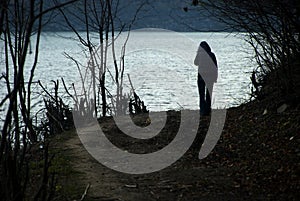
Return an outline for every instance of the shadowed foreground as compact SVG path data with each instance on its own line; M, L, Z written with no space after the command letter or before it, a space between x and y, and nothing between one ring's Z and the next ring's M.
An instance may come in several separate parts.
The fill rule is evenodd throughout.
M298 109L288 108L282 112L278 113L275 108L268 108L268 103L260 103L254 102L227 110L226 123L221 138L213 151L206 159L198 160L198 154L209 125L210 117L202 117L195 142L189 150L182 158L166 169L154 173L139 175L133 175L116 172L104 166L91 157L82 145L78 137L74 132L65 134L69 137L56 136L61 140L56 141L55 146L59 148L61 154L68 159L74 174L63 175L62 184L63 188L73 189L73 191L58 190L61 196L79 200L87 185L85 200L222 200L295 200L299 195L299 126L300 118ZM180 112L169 111L166 125L159 135L148 140L135 140L125 135L116 127L112 118L101 119L100 124L107 137L112 143L121 148L136 153L149 153L160 149L167 145L175 136L180 123ZM137 116L134 121L143 126L147 125L147 118Z

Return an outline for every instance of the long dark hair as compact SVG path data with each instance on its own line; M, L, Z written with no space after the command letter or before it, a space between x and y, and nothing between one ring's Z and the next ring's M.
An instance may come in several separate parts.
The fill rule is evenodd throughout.
M215 56L214 53L211 52L211 48L210 47L206 41L202 41L200 44L201 47L206 51L213 61L217 68L217 61Z
M211 48L210 47L206 41L202 41L200 44L200 45L205 51L209 53L210 51L211 53Z

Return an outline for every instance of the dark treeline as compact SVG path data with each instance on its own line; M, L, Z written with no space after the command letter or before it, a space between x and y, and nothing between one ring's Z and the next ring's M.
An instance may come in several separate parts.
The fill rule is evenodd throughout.
M221 31L225 30L225 25L211 16L208 16L208 11L201 12L201 14L196 10L189 10L189 12L185 12L183 8L190 4L189 0L181 1L183 0L175 0L171 1L167 0L153 0L149 1L143 0L128 0L124 1L112 1L114 9L118 8L118 11L116 15L118 19L115 22L117 32L122 25L123 24L127 24L131 22L137 10L139 9L140 5L146 3L139 13L138 17L131 29L150 28L159 28L177 31L217 31L217 30ZM65 14L68 18L70 22L73 22L73 26L79 31L85 31L86 27L84 23L79 22L78 19L83 19L85 13L79 12L84 6L84 1L77 1L76 5L69 6L64 8L64 11L69 10ZM47 18L51 17L51 21L43 21L48 23L43 29L45 31L70 31L70 28L66 22L63 15L59 12L54 12L46 15ZM53 1L49 1L45 2L46 7L53 6ZM96 2L96 9L101 10L101 6ZM118 2L119 6L115 7ZM61 2L64 0L58 0ZM126 30L129 27L125 27ZM76 13L77 16L73 15Z

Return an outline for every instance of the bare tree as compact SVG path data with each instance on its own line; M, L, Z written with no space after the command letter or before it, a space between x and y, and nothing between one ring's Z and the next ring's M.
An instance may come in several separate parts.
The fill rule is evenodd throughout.
M34 81L34 73L37 66L39 50L40 37L43 23L42 18L45 14L68 4L75 2L75 0L66 1L48 8L44 8L44 0L2 0L0 4L0 42L3 47L3 62L4 66L1 79L5 83L7 95L0 100L0 105L1 111L5 112L3 125L1 121L2 128L0 138L1 142L0 147L0 178L0 197L4 200L24 200L29 179L29 158L26 154L29 152L31 145L35 143L38 137L33 124L31 113L31 88ZM45 163L43 177L41 186L35 196L34 200L45 200L50 196L47 196L48 170L49 165L48 150L45 148ZM30 44L34 44L33 52L34 56L33 62L27 62L27 58L29 53ZM25 69L30 65L29 74L26 78L27 69Z
M66 53L66 56L70 59L74 61L79 71L83 90L82 94L83 98L76 104L82 106L89 111L85 112L91 114L93 113L96 117L101 115L106 116L109 109L115 114L124 113L129 98L123 92L124 63L125 59L125 51L126 43L128 39L131 27L140 11L145 4L146 3L141 3L137 8L136 12L133 16L132 20L127 24L122 22L118 15L120 9L120 2L117 0L95 0L89 1L85 0L77 5L76 9L78 14L71 14L76 19L82 24L84 24L85 29L84 34L80 33L76 28L73 22L69 19L70 13L65 10L61 10L61 12L69 26L76 35L83 47L86 56L88 60L87 64L83 64ZM114 44L121 33L125 28L128 34L120 53L120 58L117 58L117 51ZM115 95L106 88L107 73L113 81L116 87L116 91ZM112 59L113 65L112 69L108 68L109 63L109 59ZM95 108L95 111L90 111L91 105ZM92 81L89 83L85 82L88 80ZM110 104L107 98L108 96L110 99ZM112 58L108 58L110 55Z

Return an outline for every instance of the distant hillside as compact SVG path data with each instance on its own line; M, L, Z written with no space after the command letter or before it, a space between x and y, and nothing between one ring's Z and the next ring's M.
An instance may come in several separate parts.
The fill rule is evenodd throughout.
M211 16L206 18L207 12L200 11L191 6L190 1L175 0L171 1L167 0L153 0L147 2L139 13L137 19L132 27L133 29L146 28L161 28L176 31L210 31L223 30L225 26ZM145 0L120 0L118 19L116 22L116 28L122 23L130 23L137 9ZM77 5L68 6L64 11L74 26L79 30L85 30L85 24L77 19L83 19L83 15L81 11L83 8L81 0ZM51 19L44 28L44 31L66 31L70 30L61 14L58 12L45 17L45 21L51 18ZM76 16L73 16L75 12Z

